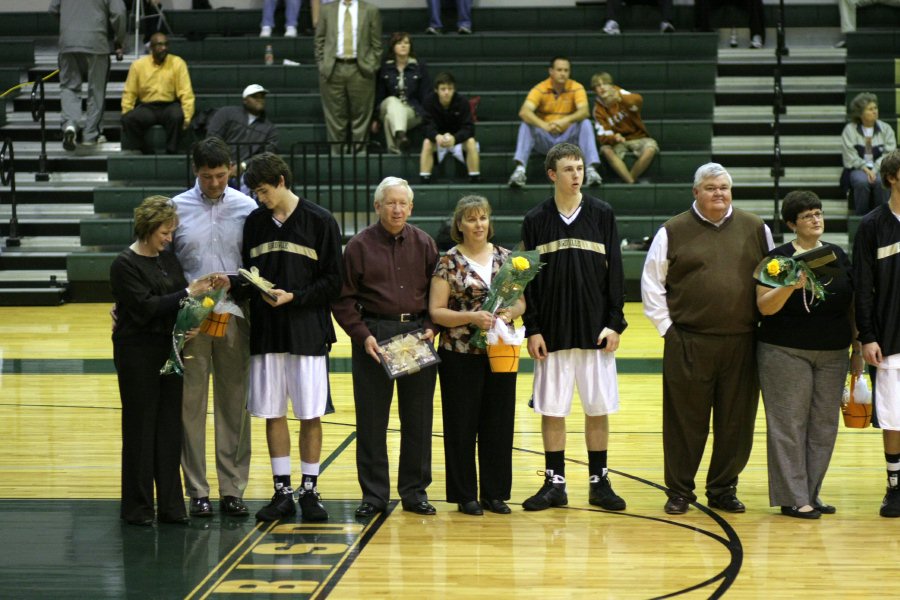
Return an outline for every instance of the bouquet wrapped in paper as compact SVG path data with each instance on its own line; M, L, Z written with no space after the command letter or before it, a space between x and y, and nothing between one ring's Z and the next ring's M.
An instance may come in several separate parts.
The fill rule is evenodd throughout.
M757 267L755 273L756 279L765 285L776 287L786 287L795 285L800 279L802 273L806 274L806 280L803 290L803 299L806 310L817 301L824 300L826 293L824 285L813 270L836 260L836 255L829 247L823 247L789 257L778 256L764 258ZM809 300L806 299L809 292Z
M226 292L223 288L209 292L199 297L187 297L181 301L181 307L178 313L172 336L172 347L169 358L160 371L161 374L173 374L183 375L184 367L184 358L190 358L181 356L186 340L186 334L191 330L200 326Z
M498 311L512 307L522 295L526 286L537 274L542 265L540 261L540 253L536 250L530 251L512 251L497 273L492 279L488 293L482 305L482 309L496 315ZM479 335L475 336L474 342L478 347L485 348L488 343L485 331L479 331Z

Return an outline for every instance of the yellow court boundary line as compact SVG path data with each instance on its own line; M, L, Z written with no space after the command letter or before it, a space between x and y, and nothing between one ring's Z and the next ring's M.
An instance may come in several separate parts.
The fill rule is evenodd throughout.
M264 527L268 526L268 530L262 533L261 539L277 525L277 521L265 524L259 521L249 533L237 544L234 547L207 575L204 579L199 582L195 587L184 599L188 600L196 595L198 592L213 576L218 571L223 568L224 564L244 545L249 543L251 536L261 532ZM248 549L244 551L244 555L254 546L250 545ZM201 597L207 598L210 592ZM230 570L222 576L229 574Z
M310 600L314 600L318 598L327 584L333 579L336 573L340 572L342 566L354 553L354 551L372 528L378 523L391 515L384 515L372 519L363 529L360 534L353 543L349 546L347 550L338 562L332 567L331 572L317 587L310 596Z

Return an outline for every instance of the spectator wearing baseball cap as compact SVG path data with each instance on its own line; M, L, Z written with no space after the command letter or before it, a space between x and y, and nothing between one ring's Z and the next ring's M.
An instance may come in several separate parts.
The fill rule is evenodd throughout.
M208 136L216 136L222 139L231 147L234 164L239 165L254 155L265 152L278 153L278 133L274 124L266 118L265 110L267 90L259 84L250 84L242 91L242 106L230 106L219 108L211 118L207 127Z

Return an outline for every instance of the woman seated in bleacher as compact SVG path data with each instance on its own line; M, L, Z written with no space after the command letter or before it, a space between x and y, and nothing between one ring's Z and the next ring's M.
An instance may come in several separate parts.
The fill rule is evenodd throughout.
M420 124L423 118L423 104L426 96L431 90L430 83L425 64L416 59L408 32L394 32L391 36L386 60L379 70L376 77L376 87L375 110L378 117L372 120L371 132L376 135L383 125L387 146L389 152L399 154L409 148L410 142L408 135L409 130Z
M849 121L842 132L842 155L844 170L841 180L842 188L852 189L856 215L864 215L874 208L886 202L890 196L889 191L883 186L879 171L883 156L897 148L895 133L887 123L878 119L879 114L877 97L873 93L864 92L857 95L849 104L848 113Z

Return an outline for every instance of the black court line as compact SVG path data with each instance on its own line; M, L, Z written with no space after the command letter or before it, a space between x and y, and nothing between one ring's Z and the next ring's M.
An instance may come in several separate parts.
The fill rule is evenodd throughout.
M366 528L363 534L357 541L339 565L329 576L320 588L312 594L311 599L326 598L333 590L350 568L366 546L372 539L393 512L399 502L395 500L389 502L385 510L372 520Z
M714 521L722 530L726 538L714 532L691 525L664 518L614 511L606 511L598 509L559 507L571 510L583 510L621 516L655 521L662 524L685 528L707 536L721 544L728 550L730 557L729 564L713 577L692 586L653 598L655 600L679 596L712 585L721 580L717 588L711 592L710 598L719 598L733 585L740 571L743 560L743 546L737 533L726 520L709 508L695 501L692 505ZM610 468L610 472L636 481L665 492L667 488L649 480ZM516 451L543 456L544 452L524 448L512 447ZM584 466L589 466L583 461L566 458L567 462Z

